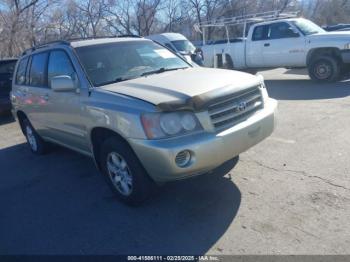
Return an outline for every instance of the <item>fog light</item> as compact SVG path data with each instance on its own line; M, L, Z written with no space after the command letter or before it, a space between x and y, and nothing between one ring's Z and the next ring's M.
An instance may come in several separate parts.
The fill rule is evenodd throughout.
M188 165L191 161L191 152L187 150L185 150L180 152L176 155L175 161L176 163L179 167L184 167Z

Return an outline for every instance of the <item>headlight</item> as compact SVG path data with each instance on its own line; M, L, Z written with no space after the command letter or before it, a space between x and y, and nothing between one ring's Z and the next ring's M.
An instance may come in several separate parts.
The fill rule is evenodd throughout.
M350 43L346 43L348 44L345 44L344 49L345 49L349 50L350 48Z
M170 113L168 114L164 114L160 116L160 126L163 132L168 135L174 135L180 132L182 128L180 123L181 121L180 115L176 113Z
M165 113L147 113L142 115L141 118L142 124L146 134L149 139L155 139L171 137L202 130L202 128L197 118L194 113L185 111L181 112Z

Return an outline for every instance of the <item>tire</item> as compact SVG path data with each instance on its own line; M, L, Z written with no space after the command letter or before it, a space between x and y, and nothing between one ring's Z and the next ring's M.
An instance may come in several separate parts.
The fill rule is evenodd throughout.
M105 140L101 146L100 161L102 172L112 190L122 202L132 206L136 206L141 204L147 200L151 195L154 183L150 178L137 157L127 143L115 137L112 137Z
M31 124L28 119L24 119L22 124L23 128L23 131L27 140L27 144L28 144L31 150L34 154L41 155L45 154L47 152L48 146L47 142L44 141L35 130Z
M329 56L319 56L312 60L308 68L309 75L312 80L319 82L335 82L339 80L340 79L341 71L341 66L339 62L336 58Z
M232 159L227 161L220 166L216 168L209 173L209 176L213 176L214 175L216 177L221 178L230 173L230 171L234 169L238 163L239 161L239 156L237 156Z
M226 54L225 57L226 55L226 64L225 62L224 68L227 69L233 70L234 68L234 64L232 59L230 55Z

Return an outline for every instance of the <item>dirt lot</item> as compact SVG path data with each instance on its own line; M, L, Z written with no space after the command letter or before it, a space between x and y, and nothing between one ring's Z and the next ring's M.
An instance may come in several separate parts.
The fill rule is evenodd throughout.
M111 192L96 170L91 160L68 150L59 148L48 155L41 157L32 156L27 147L17 125L8 118L2 117L0 125L0 254L206 254L350 254L350 82L320 85L311 82L302 72L281 70L263 72L271 96L279 100L278 127L271 137L242 155L239 163L234 170L227 172L224 167L219 172L230 173L231 177L208 176L168 185L161 189L151 202L140 208L129 208L116 201Z

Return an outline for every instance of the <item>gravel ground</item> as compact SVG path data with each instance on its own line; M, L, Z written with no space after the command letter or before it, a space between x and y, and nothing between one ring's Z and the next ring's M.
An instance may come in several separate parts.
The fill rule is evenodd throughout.
M38 157L31 154L17 125L10 118L2 116L0 122L0 254L216 254L350 254L350 113L350 81L333 84L316 84L310 81L303 71L278 69L262 73L265 77L270 96L279 100L278 125L272 136L242 155L237 166L232 171L229 163L215 172L226 176L206 176L170 184L161 188L150 202L139 208L130 208L118 202L95 168L91 160L74 152L60 148L45 156Z

